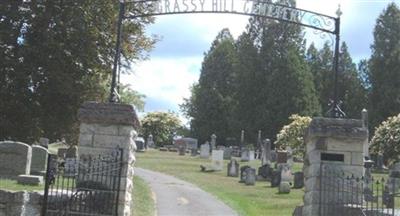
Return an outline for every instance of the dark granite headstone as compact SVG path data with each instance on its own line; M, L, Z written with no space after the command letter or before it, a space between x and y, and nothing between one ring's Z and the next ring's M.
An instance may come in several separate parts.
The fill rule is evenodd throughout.
M246 175L245 171L247 168L251 168L252 167L245 165L247 166L240 167L240 181L238 182L243 183L245 180L245 175Z
M277 154L277 163L287 163L288 157L288 153L285 151L278 151Z
M281 172L279 171L274 171L272 172L271 181L271 187L278 187L280 185L281 177Z
M304 173L302 172L295 172L294 175L294 187L295 189L299 189L304 187Z
M266 164L258 168L258 175L264 178L269 179L270 179L273 171L273 168L268 164Z

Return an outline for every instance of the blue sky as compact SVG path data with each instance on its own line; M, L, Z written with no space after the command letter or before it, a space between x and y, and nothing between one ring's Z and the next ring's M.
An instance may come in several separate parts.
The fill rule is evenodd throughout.
M149 54L149 60L134 64L131 69L134 74L122 76L122 83L130 84L132 88L146 95L145 112L160 111L174 111L179 113L179 104L183 103L183 98L188 98L190 94L189 87L198 80L204 52L208 50L213 40L219 31L224 28L229 28L236 39L244 31L249 17L239 15L205 14L190 14L188 15L173 15L157 17L155 23L149 26L146 31L148 35L156 35L161 39ZM297 7L329 15L334 16L339 4L343 13L341 17L341 39L347 43L350 53L355 61L370 57L370 46L373 40L373 30L376 19L389 2L395 2L400 6L400 0L297 0ZM306 37L309 42L313 41L318 45L325 41L311 31L307 31ZM181 115L181 120L186 121Z

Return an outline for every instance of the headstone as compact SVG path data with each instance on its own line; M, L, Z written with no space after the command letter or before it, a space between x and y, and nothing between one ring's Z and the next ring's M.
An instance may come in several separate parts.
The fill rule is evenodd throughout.
M147 139L147 144L148 148L154 148L155 147L153 139L153 136L154 135L150 134Z
M269 165L271 164L266 164L264 165L260 167L259 167L258 171L258 175L266 179L270 179L272 175L273 170L271 166Z
M272 172L271 181L271 187L278 187L280 185L281 179L281 172L275 170Z
M192 147L191 152L191 156L197 156L198 152L198 150L197 149L193 149Z
M232 160L228 163L227 176L232 177L238 177L239 175L239 163L234 159L230 159Z
M16 179L18 175L29 175L30 173L31 164L32 150L30 146L24 143L18 142L8 141L0 142L0 177L10 178L12 179Z
M138 152L145 152L146 148L145 147L145 142L143 138L142 137L139 137L135 138L136 150Z
M389 177L386 182L386 189L387 189L389 194L392 193L396 193L399 191L400 187L400 162L397 162L392 165L390 170L389 173Z
M255 169L251 168L248 168L244 171L246 172L245 185L255 185L256 179L256 173Z
M376 169L379 170L383 170L384 166L383 156L380 152L378 155L377 153L376 160Z
M203 144L202 144L200 148L200 158L207 159L209 158L210 154L210 145L207 143Z
M30 174L33 175L42 175L46 170L46 166L48 154L48 150L45 148L41 146L37 145L32 145L32 150L31 167Z
M277 161L277 154L275 150L274 150L272 151L271 152L271 162L274 163Z
M291 170L289 166L284 166L283 168L282 166L281 175L281 182L292 182L293 180L293 176Z
M220 171L223 170L223 151L221 150L213 150L212 153L212 169L216 171Z
M49 140L50 139L41 137L40 139L39 137L39 144L44 147L47 148L49 144Z
M70 146L67 150L65 154L65 158L77 158L78 156L78 150L77 146L73 145L71 146Z
M277 151L277 162L278 164L287 163L287 159L288 159L287 155L287 151Z
M261 156L261 164L263 165L272 163L271 162L271 141L269 139L265 139L262 143L261 150L262 151Z
M238 182L243 183L244 183L246 176L246 172L244 171L248 168L252 168L251 167L246 165L247 166L244 166L240 167L240 181Z
M232 154L233 149L231 148L225 148L224 150L223 159L226 160L231 160Z
M292 151L291 147L287 147L287 164L291 167L292 167L294 162L293 157L293 149Z
M185 145L178 145L178 149L179 155L184 156L186 152L186 150Z
M78 162L77 158L66 158L65 161L64 167L64 171L66 176L75 176L75 175L78 171Z
M211 150L215 150L216 148L216 142L217 136L214 134L212 134L211 137L211 144L210 142L211 146Z
M279 185L279 193L290 193L290 191L291 187L290 182L281 182Z
M255 160L255 151L254 150L250 150L249 153L249 161L251 161Z
M66 155L68 149L66 148L59 148L57 152L57 154L58 158L65 159Z
M294 175L294 187L295 189L299 189L304 187L304 173L302 172L295 172Z
M241 161L246 162L250 161L250 150L247 149L243 149L241 153Z
M27 185L37 186L43 184L43 176L31 175L19 175L17 178L17 182L18 184Z

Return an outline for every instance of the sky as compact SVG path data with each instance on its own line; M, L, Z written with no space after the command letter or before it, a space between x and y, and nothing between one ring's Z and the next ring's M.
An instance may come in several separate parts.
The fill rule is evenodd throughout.
M149 59L132 65L132 75L122 75L121 82L125 84L130 84L132 88L146 95L144 113L138 113L142 115L148 112L159 111L172 111L178 113L182 121L187 124L187 120L180 111L179 104L183 104L183 98L190 98L190 86L198 81L204 53L208 51L216 35L224 28L229 28L235 39L244 31L249 18L249 16L220 14L186 14L184 15L169 15L156 17L155 23L147 27L146 35L156 35L160 40L155 45L154 49L149 53ZM400 0L297 0L297 8L309 10L331 16L335 16L339 4L342 12L341 21L341 40L347 43L351 56L356 63L360 60L369 57L371 52L370 46L373 42L373 31L376 20L381 12L391 1L400 5ZM326 41L307 29L306 38L308 42L314 42L318 47Z

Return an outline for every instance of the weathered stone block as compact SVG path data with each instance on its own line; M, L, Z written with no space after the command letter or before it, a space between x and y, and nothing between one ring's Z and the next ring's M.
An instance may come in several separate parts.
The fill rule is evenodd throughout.
M80 146L84 146L93 147L93 141L94 135L92 134L82 134L82 132L79 136L79 144Z
M134 127L134 128L138 128L140 125L139 121L133 106L128 104L108 103L86 102L80 108L78 113L78 117L81 123L103 124L118 125L130 125Z
M19 175L17 178L17 182L18 184L33 185L38 185L43 184L43 176L27 175Z

